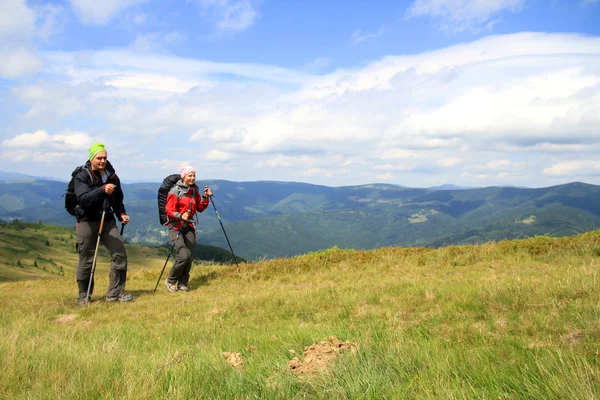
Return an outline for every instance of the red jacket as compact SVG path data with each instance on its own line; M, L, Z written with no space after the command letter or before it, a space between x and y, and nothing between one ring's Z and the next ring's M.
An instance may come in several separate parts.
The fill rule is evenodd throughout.
M181 218L184 213L189 210L190 211L188 221L190 228L195 229L193 223L193 218L196 212L203 212L208 206L209 202L208 198L203 199L200 194L196 185L186 187L180 179L170 190L166 198L165 211L169 220L169 226L175 230L179 230L183 224Z

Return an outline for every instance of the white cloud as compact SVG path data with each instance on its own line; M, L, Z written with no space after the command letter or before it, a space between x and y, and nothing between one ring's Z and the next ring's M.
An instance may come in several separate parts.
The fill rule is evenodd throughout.
M594 143L580 143L576 144L568 143L557 143L539 142L541 143L536 143L532 146L524 147L526 148L508 145L510 146L502 146L502 150L508 152L516 152L520 151L551 154L555 153L564 154L571 154L575 153L580 154L588 152L592 152L595 153L600 152L600 144ZM577 140L577 137L573 138Z
M390 149L384 149L381 154L380 159L392 159L396 158L405 159L414 159L418 157L418 155L415 151L411 151L395 148Z
M236 32L245 30L252 26L258 16L257 5L255 1L249 0L198 0L198 2L205 12L210 14L207 15L214 23L217 28L222 31Z
M347 168L353 164L353 160L337 154L301 155L293 155L277 154L275 155L267 154L254 164L256 168L261 169L275 171L285 171L291 174L297 174L307 176L311 175L317 171L325 170L332 171L331 165L336 165L340 167L335 173L339 175L347 173ZM326 176L332 176L332 173Z
M246 129L242 128L228 127L229 128L217 129L213 130L208 137L217 142L232 142L237 143L242 142L247 133ZM219 124L219 121L215 121L216 124Z
M500 168L507 167L513 164L512 163L512 162L508 160L504 159L505 160L498 160L492 161L487 163L486 166L490 168Z
M414 165L408 164L386 164L380 165L382 164L374 166L376 170L387 171L409 171L415 169Z
M163 159L154 160L149 160L144 158L144 159L136 161L132 163L134 166L140 170L154 170L158 169L160 170L171 171L172 174L174 171L178 171L184 165L189 164L189 162L182 163L179 159L176 160L163 158Z
M384 33L384 29L383 27L378 30L379 31L373 32L363 32L362 30L358 29L353 32L352 35L351 39L353 44L357 44L376 38L380 36Z
M63 8L55 5L40 5L30 9L24 0L4 0L0 14L0 61L0 77L14 79L33 74L43 69L43 63L38 55L34 42L35 38L46 40L58 30L57 26Z
M438 160L438 164L444 167L454 167L462 163L463 161L461 158L449 157Z
M36 54L33 47L32 41L35 30L35 26L36 14L32 9L28 8L24 0L5 0L2 5L2 10L0 13L0 61L0 77L13 79L36 72L42 68L42 63Z
M43 130L39 130L32 133L24 133L3 141L2 144L3 147L19 149L35 149L44 150L51 149L58 150L62 149L67 150L83 150L88 148L93 142L91 138L87 133L75 132L66 132L59 134L52 135Z
M396 180L396 176L390 173L387 173L383 174L376 174L375 177L376 182L393 182Z
M117 89L124 89L126 90L133 89L141 91L157 91L175 93L185 93L193 87L198 85L198 82L192 81L188 81L171 76L167 76L149 73L131 73L127 72L107 79L104 83Z
M434 51L422 53L414 56L389 56L357 70L339 70L314 80L296 95L302 98L323 98L333 94L340 95L346 92L358 92L376 89L390 90L394 83L403 84L416 95L426 95L432 86L426 87L419 91L423 85L450 85L458 78L462 78L466 67L475 68L489 66L496 66L500 68L510 68L511 63L517 67L516 73L523 74L530 70L536 72L544 70L540 57L550 57L558 65L557 55L581 56L591 56L599 53L596 47L600 42L600 38L574 35L531 33L518 34L486 37L471 43L460 44ZM499 73L497 69L482 76L480 81L486 81L493 74Z
M32 74L38 71L42 68L43 64L34 52L26 47L2 47L0 44L0 60L3 60L0 64L0 76L1 76L11 79L18 78L24 75Z
M546 173L543 169L573 159L578 151L591 160L600 153L600 37L575 35L528 33L490 37L421 54L387 57L353 70L338 70L328 74L312 76L304 72L264 65L219 63L124 50L72 53L46 53L49 75L64 83L35 83L11 89L11 94L25 110L19 117L31 125L54 117L63 123L92 119L93 132L121 142L148 140L138 148L140 163L145 158L163 159L165 154L176 154L204 167L206 173L237 180L282 179L298 176L323 184L363 183L383 179L405 185L425 186L451 182L466 185L480 179L495 184L537 185L573 176Z
M600 76L596 73L587 73L583 68L567 68L530 76L524 76L513 82L506 81L475 86L460 93L452 94L452 98L448 98L444 106L415 112L396 127L398 134L404 133L439 136L467 135L472 137L486 131L486 137L494 136L516 141L526 132L531 139L550 139L564 137L566 131L572 131L577 126L586 126L586 122L593 123L600 120L598 114L594 117L591 110L598 110L599 103L592 96L588 97L589 102L580 97L582 92L589 90L595 91L600 84Z
M75 13L84 24L99 25L103 25L107 23L121 11L132 6L145 2L147 0L104 0L100 1L94 0L71 0L71 5Z
M207 152L205 156L206 159L210 161L227 161L235 157L234 156L234 155L230 153L218 150L210 150L212 151Z
M71 82L91 81L97 79L103 79L109 76L118 76L124 73L134 74L151 72L165 76L175 76L181 79L196 81L210 78L214 83L219 83L222 76L232 76L236 79L242 79L275 83L282 83L286 85L300 85L310 76L305 73L281 67L266 65L235 63L222 63L198 60L152 53L136 53L129 50L104 50L93 52L47 52L46 57L57 73L64 74Z
M63 84L42 83L40 84L33 84L17 87L12 90L15 96L20 102L29 106L28 110L24 116L28 118L33 118L47 115L62 116L60 117L71 115L82 110L86 95L84 88L79 88Z
M407 11L407 17L420 17L427 16L432 17L439 21L442 28L446 30L459 32L473 28L480 28L496 22L490 20L493 16L505 11L516 12L521 10L526 0L415 0Z
M313 168L311 169L298 171L298 175L301 176L311 177L316 176L325 177L329 177L333 176L333 175L330 169L318 168Z
M46 144L49 140L50 136L47 132L43 131L37 131L31 134L27 133L23 134L17 136L12 139L8 140L4 140L2 143L3 146L14 148L33 147L38 147L41 145Z
M33 34L35 30L35 12L27 7L25 0L3 0L2 7L2 12L0 12L0 39L5 40L17 40L23 38L30 38Z
M553 164L549 167L544 169L544 173L548 175L559 176L565 176L577 174L584 172L595 175L600 174L600 161L594 160L576 160L574 161L563 161Z
M312 168L320 162L324 164L328 164L328 161L320 160L310 156L293 156L278 154L276 156L269 158L265 158L255 164L260 168L264 167L269 168L279 168L298 169L307 167Z
M294 157L284 156L280 154L273 158L262 160L255 165L260 168L260 167L281 168L281 167L288 168L296 166L300 163L300 157Z

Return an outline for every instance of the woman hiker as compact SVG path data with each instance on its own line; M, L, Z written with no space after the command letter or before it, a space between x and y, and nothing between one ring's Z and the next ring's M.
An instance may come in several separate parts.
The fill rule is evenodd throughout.
M192 251L196 243L196 235L192 217L208 208L209 200L212 193L209 187L205 186L201 196L195 183L196 177L195 171L191 166L187 165L180 169L180 179L171 189L167 195L165 209L166 214L169 221L170 239L174 244L176 258L168 276L165 281L166 286L169 292L183 291L188 292L188 285L192 263Z
M127 257L124 244L115 221L115 215L124 225L131 221L126 212L123 202L124 197L119 179L112 165L107 159L107 151L102 143L95 143L89 149L89 158L84 167L74 178L74 190L78 204L83 212L77 217L76 232L77 241L76 246L79 256L79 261L76 274L79 289L78 304L85 305L90 301L94 285L93 278L90 286L90 280L101 221L104 211L104 218L100 240L110 252L111 256L108 289L106 295L106 301L119 301L123 302L132 300L133 296L124 293L127 269ZM88 286L90 299L87 297Z

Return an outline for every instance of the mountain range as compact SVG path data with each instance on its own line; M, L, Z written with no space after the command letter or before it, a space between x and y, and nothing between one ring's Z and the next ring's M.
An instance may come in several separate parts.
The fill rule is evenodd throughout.
M386 184L332 187L304 183L267 181L243 182L200 179L197 184L210 186L214 195L212 204L198 218L198 243L229 248L219 221L219 216L236 255L250 260L290 256L333 247L367 249L389 246L438 246L478 243L539 235L566 236L593 230L600 226L600 186L577 182L537 189L508 187L462 188L447 186L439 188L411 188ZM0 181L0 219L7 221L16 219L62 226L75 226L75 219L64 210L65 182L35 178ZM124 238L132 243L163 244L168 240L167 229L158 223L157 192L160 182L123 184L126 208L133 221L124 230Z

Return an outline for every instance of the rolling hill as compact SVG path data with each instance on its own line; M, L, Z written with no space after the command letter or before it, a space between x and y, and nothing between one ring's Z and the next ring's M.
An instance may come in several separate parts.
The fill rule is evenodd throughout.
M79 257L75 248L75 229L38 223L28 223L18 222L4 223L0 222L0 281L32 280L65 277L74 277ZM152 246L126 243L129 267L134 269L151 264L157 264L163 266L170 249L168 245ZM196 263L215 263L228 264L233 262L230 252L218 247L203 245L197 245L194 250L194 258ZM102 244L99 249L98 264L98 272L103 273L108 271L110 255ZM174 259L172 255L168 268ZM246 260L238 258L238 263Z
M369 249L385 246L440 246L452 244L481 243L488 241L540 235L563 236L594 230L600 225L600 187L579 182L538 189L503 187L437 190L380 184L340 187L331 187L291 182L238 182L219 180L199 180L199 185L209 185L215 194L214 202L236 254L247 259L267 258L296 255L336 246L342 248ZM67 185L63 182L28 179L0 182L0 219L6 221L19 220L74 227L74 219L64 211L62 196ZM133 183L123 185L127 210L132 219L123 236L130 242L158 245L168 242L167 230L158 223L156 195L160 183ZM229 249L212 205L198 217L198 239L200 243Z

